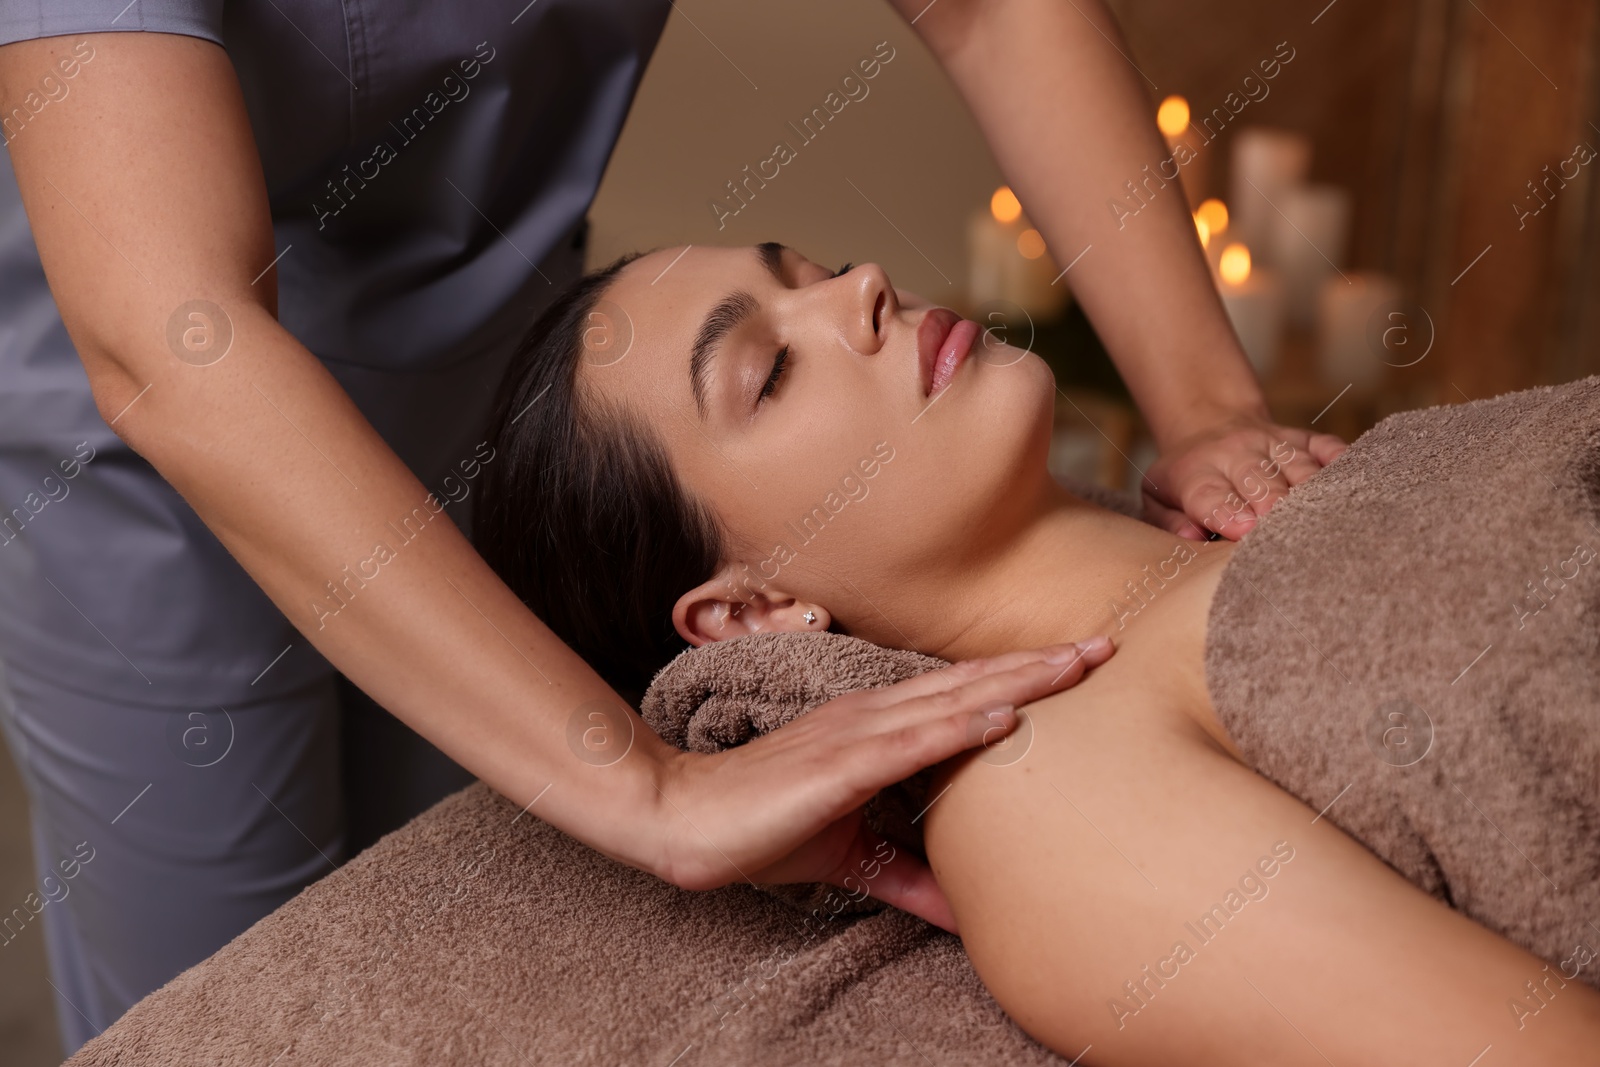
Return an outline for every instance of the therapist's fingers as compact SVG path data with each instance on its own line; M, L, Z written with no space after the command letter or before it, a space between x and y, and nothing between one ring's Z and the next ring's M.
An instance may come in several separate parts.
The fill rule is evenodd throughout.
M1266 515L1277 502L1287 495L1292 486L1281 466L1269 474L1253 466L1236 474L1232 479L1233 492L1245 501L1254 517L1258 518Z
M863 717L862 727L868 747L864 758L904 761L909 773L972 747L999 743L1015 724L1015 708L1077 684L1087 671L1109 659L1115 650L1109 638L1102 636L1081 643L1056 646L1044 656L1029 657L1010 667L985 672L950 686L934 688L912 684L956 668L926 674L884 689L883 695L894 694L899 698ZM922 751L935 758L913 764L919 746L928 746Z
M1180 537L1188 540L1203 541L1207 540L1206 531L1199 526L1181 510L1168 507L1146 493L1144 499L1145 517L1147 521Z
M1326 466L1339 457L1350 446L1343 439L1333 434L1315 433L1309 435L1308 450L1321 466Z
M1336 458L1348 446L1340 438L1330 434L1320 434L1302 430L1279 428L1282 437L1271 444L1270 453L1235 480L1235 489L1244 496L1257 516L1265 516L1290 489L1307 481L1321 471L1322 467Z
M1225 424L1193 437L1160 457L1147 474L1144 487L1147 520L1182 537L1194 537L1184 520L1229 539L1239 539L1295 487L1313 477L1348 447L1338 436L1278 425L1259 418Z
M825 879L826 883L839 887L842 896L857 901L869 896L921 918L951 933L959 933L955 917L947 899L927 863L907 850L896 846L873 831L862 821L843 863Z
M984 677L992 676L1043 661L1050 655L1058 656L1062 665L1071 663L1086 650L1087 643L1070 643L1039 649L1022 650L989 657L961 661L944 668L927 672L896 684L864 692L864 700L869 706L882 707L954 688ZM1085 668L1095 666L1109 658L1114 649L1108 643L1094 643L1083 664Z
M1265 462L1268 466L1251 469L1235 481L1236 491L1240 491L1258 517L1264 516L1295 486L1307 480L1321 470L1321 466L1304 446L1307 435L1302 435L1299 448L1288 442L1279 443L1278 452ZM1286 446L1295 449L1286 460L1282 458Z
M1182 465L1173 464L1162 470L1162 464L1152 467L1151 476L1144 489L1148 515L1152 502L1169 513L1176 512L1202 529L1236 540L1253 527L1257 517L1247 500L1236 490L1233 480L1218 466L1190 462ZM1182 521L1174 517L1161 524L1171 532L1185 536Z

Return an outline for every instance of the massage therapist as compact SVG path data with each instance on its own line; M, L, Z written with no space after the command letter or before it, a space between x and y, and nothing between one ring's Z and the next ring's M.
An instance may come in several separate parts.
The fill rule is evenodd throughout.
M0 0L0 120L8 150L0 177L0 717L28 788L39 890L4 920L4 939L44 937L67 1052L366 844L476 775L523 809L616 858L690 889L737 881L842 880L876 845L857 809L876 790L1012 727L1014 713L988 711L1072 684L1103 649L1066 670L1034 651L840 699L779 732L715 758L671 751L491 573L466 540L476 477L495 460L479 429L510 351L535 314L584 264L585 214L670 5L661 0ZM1174 531L1232 512L1231 493L1257 502L1219 532L1230 537L1337 453L1340 441L1274 425L1215 294L1181 196L1157 197L1137 226L1113 235L1105 197L1165 153L1115 25L1099 0L892 0L965 95L1010 182L1060 258L1093 244L1072 285L1157 434L1151 517ZM887 901L949 926L949 911L928 870L901 859L872 883Z

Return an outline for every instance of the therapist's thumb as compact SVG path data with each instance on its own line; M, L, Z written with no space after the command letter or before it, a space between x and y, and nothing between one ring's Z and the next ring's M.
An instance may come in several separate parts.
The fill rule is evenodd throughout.
M827 881L838 887L851 899L860 900L869 895L889 905L917 916L951 933L959 933L953 911L927 863L906 848L895 845L870 830L863 820L845 862Z

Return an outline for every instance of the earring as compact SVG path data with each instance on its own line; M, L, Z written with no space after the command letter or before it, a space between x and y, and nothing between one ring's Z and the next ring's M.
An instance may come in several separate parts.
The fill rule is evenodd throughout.
M809 625L814 624L816 620L816 616L814 612L808 610L803 616L804 621Z

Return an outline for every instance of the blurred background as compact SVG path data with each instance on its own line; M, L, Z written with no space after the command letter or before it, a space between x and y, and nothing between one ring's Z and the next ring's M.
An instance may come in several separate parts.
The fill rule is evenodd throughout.
M1164 125L1220 289L1281 421L1355 436L1389 412L1600 373L1596 149L1600 149L1600 4L1573 0L1111 0L1149 90L1149 118ZM661 244L784 241L831 268L847 260L882 262L897 285L1004 327L1007 342L1031 346L1051 362L1064 389L1052 462L1060 472L1131 490L1151 456L1144 429L1089 325L1070 301L1060 264L1030 231L964 104L910 28L887 5L851 0L678 0L592 210L591 261ZM39 930L34 927L0 944L0 1062L18 1067L59 1062ZM1 756L0 895L18 901L32 888L22 793L10 760ZM869 87L808 140L793 129L883 40L894 50ZM796 155L744 201L728 189L784 140ZM1131 212L1138 202L1127 189L1105 192ZM1279 60L1270 80L1259 64Z
M1205 226L1216 281L1279 420L1354 437L1393 410L1453 402L1600 372L1596 162L1600 162L1600 7L1591 0L1296 0L1111 0L1174 153L1174 169ZM816 0L806 5L689 0L676 6L592 210L591 263L659 244L785 242L830 268L848 260L882 262L897 285L986 320L1006 318L1005 341L1040 352L1064 386L1053 465L1060 471L1131 489L1153 454L1142 424L1089 326L1070 299L1059 262L1028 227L984 141L952 85L909 27L885 4ZM799 124L881 40L895 56L818 134ZM781 139L796 151L771 182L741 184ZM1107 189L1105 197L1135 211L1137 191ZM1276 76L1264 78L1260 62L1277 58Z

